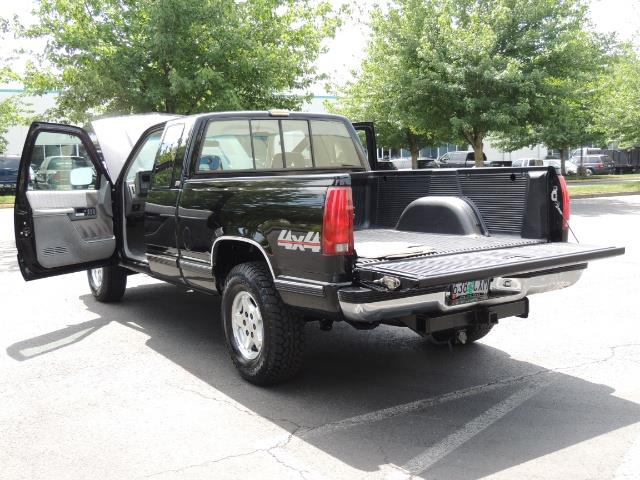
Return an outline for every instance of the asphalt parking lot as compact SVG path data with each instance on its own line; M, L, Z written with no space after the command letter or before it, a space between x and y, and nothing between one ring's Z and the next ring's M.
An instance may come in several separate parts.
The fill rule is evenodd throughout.
M640 276L640 195L579 200L573 203L573 227L582 243L626 245L627 255L591 264L580 282L572 288L532 297L529 319L505 319L479 344L453 349L431 345L406 329L385 327L363 332L341 324L324 333L314 324L307 325L308 343L303 374L287 384L262 390L241 381L228 358L219 324L219 300L135 275L122 303L108 306L94 301L83 272L24 284L16 265L11 210L0 210L0 475L4 479L234 479L238 478L319 479L400 478L467 479L640 479L640 316L637 299Z

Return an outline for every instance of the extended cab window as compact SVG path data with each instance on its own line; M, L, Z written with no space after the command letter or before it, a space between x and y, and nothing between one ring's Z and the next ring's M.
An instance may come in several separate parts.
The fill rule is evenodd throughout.
M173 169L177 153L182 142L182 136L184 128L184 124L176 124L167 128L164 135L155 159L155 163L153 171L152 188L163 188L170 187L172 183Z
M251 143L249 120L230 120L228 121L213 121L209 123L196 169L197 173L205 173L213 171L245 170L254 168Z

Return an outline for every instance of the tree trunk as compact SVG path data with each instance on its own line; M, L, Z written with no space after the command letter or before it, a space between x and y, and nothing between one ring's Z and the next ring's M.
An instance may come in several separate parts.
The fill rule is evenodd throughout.
M409 150L411 154L412 164L412 169L417 171L417 160L419 156L420 147L419 142L419 138L415 135L409 130L406 130L406 135L405 135L407 143L409 147Z
M417 161L419 156L419 147L412 145L410 149L412 162L412 169L417 171L418 167Z
M483 142L483 133L477 133L473 135L473 141L472 146L474 151L475 165L478 169L484 167Z
M561 174L566 177L566 149L564 148L560 148L560 154L561 170Z

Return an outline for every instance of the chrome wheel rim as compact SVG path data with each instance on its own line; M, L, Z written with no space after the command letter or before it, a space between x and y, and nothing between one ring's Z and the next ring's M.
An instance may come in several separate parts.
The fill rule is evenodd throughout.
M231 310L231 319L234 343L236 348L243 358L247 360L253 360L259 356L262 351L264 330L262 318L258 304L254 298L249 292L243 291L237 293L233 300Z
M91 269L90 272L92 282L95 288L100 288L103 278L103 269L101 268L97 268L95 269Z

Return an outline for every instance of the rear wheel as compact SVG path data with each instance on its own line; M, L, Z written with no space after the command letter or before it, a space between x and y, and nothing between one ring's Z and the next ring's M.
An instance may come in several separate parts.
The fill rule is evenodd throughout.
M494 325L492 324L483 324L479 325L475 325L467 327L461 331L465 332L459 336L459 330L447 330L439 332L435 332L431 334L431 338L437 343L447 343L464 345L472 343L486 336L492 329Z
M302 364L304 344L304 322L284 304L274 286L270 272L262 262L252 262L238 265L232 269L227 277L222 297L222 318L227 348L234 363L243 378L254 384L267 385L287 380L298 372Z
M121 267L115 266L113 267L104 267L87 270L87 274L90 288L93 295L98 301L105 303L116 302L121 300L125 292L127 281L127 274L125 269Z

